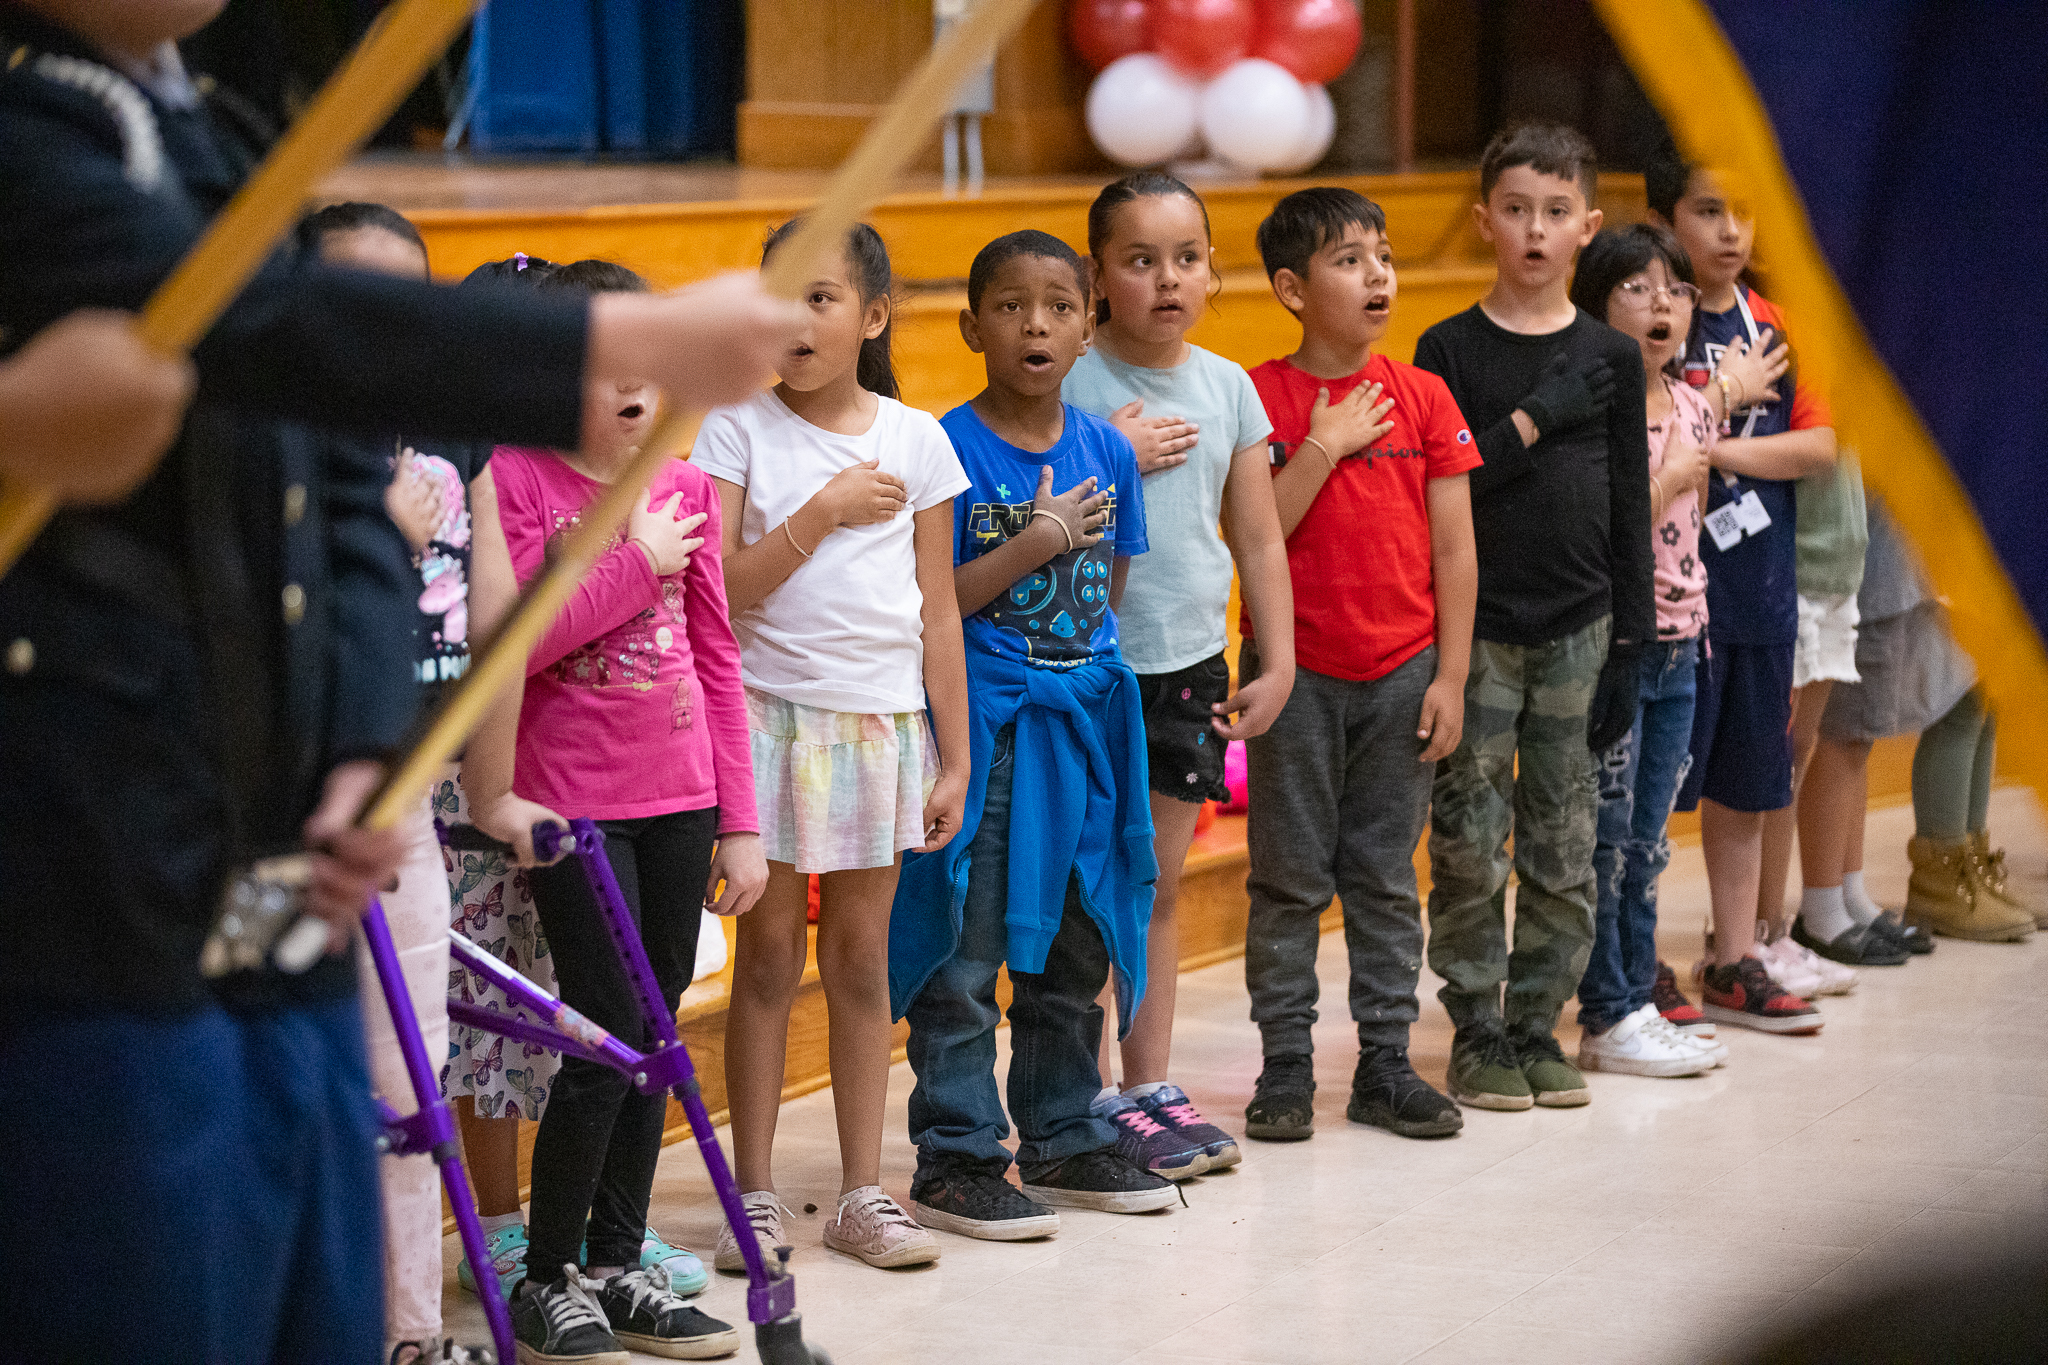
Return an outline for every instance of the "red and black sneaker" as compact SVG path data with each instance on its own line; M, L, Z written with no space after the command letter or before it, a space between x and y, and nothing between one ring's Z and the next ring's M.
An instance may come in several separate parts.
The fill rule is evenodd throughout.
M1819 1032L1825 1020L1809 1002L1784 990L1771 979L1762 961L1747 955L1732 966L1709 965L1706 971L1703 988L1705 1018L1765 1032L1784 1034L1810 1034Z
M1689 1001L1678 986L1673 968L1659 959L1651 1000L1660 1015L1680 1032L1688 1035L1709 1038L1715 1036L1715 1025L1707 1020L1700 1008Z

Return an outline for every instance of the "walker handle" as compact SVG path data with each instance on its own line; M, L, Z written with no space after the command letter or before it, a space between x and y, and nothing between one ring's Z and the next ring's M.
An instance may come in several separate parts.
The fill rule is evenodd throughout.
M437 817L435 823L437 835L443 846L460 851L492 851L511 856L515 851L512 845L468 824L448 824ZM542 821L532 825L532 839L536 855L544 862L552 862L562 853L575 851L575 838L566 826L549 821Z

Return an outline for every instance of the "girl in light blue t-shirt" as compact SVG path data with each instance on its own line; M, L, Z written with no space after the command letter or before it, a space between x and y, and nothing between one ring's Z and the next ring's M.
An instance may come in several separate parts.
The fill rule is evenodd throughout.
M1115 422L1138 452L1150 551L1133 559L1119 612L1121 647L1144 697L1159 879L1148 944L1148 991L1120 1047L1125 1090L1118 1094L1105 1041L1098 1113L1118 1125L1126 1155L1172 1179L1234 1164L1240 1157L1233 1138L1201 1117L1167 1076L1178 965L1177 890L1202 802L1223 797L1224 745L1265 732L1286 702L1294 678L1292 593L1283 538L1271 488L1266 442L1272 427L1244 369L1185 340L1203 314L1213 281L1207 212L1193 189L1167 174L1141 171L1105 187L1088 213L1097 311L1095 341L1063 382L1065 401ZM1224 650L1234 562L1260 651L1261 675L1233 692Z

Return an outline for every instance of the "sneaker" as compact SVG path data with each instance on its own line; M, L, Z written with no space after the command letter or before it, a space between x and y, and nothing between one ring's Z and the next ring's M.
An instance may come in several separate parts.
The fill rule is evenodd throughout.
M1832 940L1824 940L1809 930L1802 919L1795 917L1789 936L1793 942L1824 959L1851 966L1903 966L1910 954L1873 925L1853 925Z
M836 1215L823 1227L823 1243L830 1249L857 1257L869 1265L881 1268L894 1268L931 1263L939 1259L941 1251L935 1239L878 1186L866 1186L840 1197Z
M1203 1149L1207 1157L1206 1171L1212 1173L1239 1163L1242 1157L1236 1139L1226 1131L1206 1120L1193 1105L1183 1090L1176 1085L1166 1084L1146 1095L1133 1097L1153 1120Z
M1141 1168L1112 1147L1077 1154L1060 1162L1041 1163L1021 1171L1023 1193L1048 1205L1077 1207L1116 1213L1140 1213L1165 1208L1181 1200L1177 1187L1170 1181Z
M777 1248L788 1244L782 1225L782 1215L789 1212L772 1191L751 1191L742 1194L742 1202L763 1258L771 1265L777 1261ZM746 1274L746 1264L734 1231L729 1225L722 1228L713 1261L717 1271Z
M709 1275L700 1258L686 1248L669 1244L650 1226L645 1229L639 1264L642 1270L652 1270L658 1265L666 1271L672 1291L688 1298L702 1292L709 1284Z
M1283 1054L1265 1058L1253 1097L1245 1110L1247 1136L1255 1139L1289 1141L1312 1137L1314 1125L1313 1093L1316 1087L1311 1057L1304 1054Z
M1797 945L1789 937L1770 942L1763 941L1761 930L1754 952L1770 979L1786 992L1809 1000L1819 994L1823 983L1818 974L1807 967ZM1707 970L1713 966L1711 960L1703 960L1699 970L1699 978L1704 995Z
M561 1278L544 1285L529 1283L511 1301L510 1312L520 1365L558 1365L569 1361L577 1365L631 1365L630 1357L611 1329L609 1320L597 1297L605 1284L586 1277L573 1265L563 1264Z
M1470 1106L1503 1111L1519 1111L1531 1108L1535 1099L1510 1043L1496 1020L1460 1028L1454 1036L1446 1086L1455 1101Z
M1116 1130L1116 1151L1137 1166L1170 1180L1187 1179L1208 1169L1208 1158L1203 1148L1155 1120L1137 1101L1114 1091L1104 1091L1090 1106L1091 1115L1110 1124Z
M1525 1035L1513 1040L1514 1051L1521 1064L1522 1073L1537 1105L1561 1108L1582 1106L1590 1102L1591 1093L1582 1074L1567 1061L1554 1037L1547 1032L1540 1035Z
M1804 999L1790 993L1774 981L1759 958L1747 956L1731 966L1711 966L1706 973L1704 1012L1717 1021L1765 1032L1787 1034L1812 1034L1820 1031L1824 1021L1818 1011Z
M1796 941L1789 935L1780 941L1780 955L1795 957L1802 968L1819 983L1813 992L1817 995L1840 996L1852 993L1859 979L1858 973L1851 967L1819 955L1807 945Z
M497 1359L492 1346L458 1345L450 1337L398 1342L388 1358L387 1365L496 1365Z
M1712 1038L1717 1030L1712 1022L1707 1020L1701 1010L1686 997L1678 986L1674 969L1660 959L1657 963L1656 976L1651 999L1662 1017L1681 1033L1697 1038Z
M509 1301L514 1295L519 1283L526 1275L525 1260L528 1248L528 1233L524 1224L514 1224L487 1233L486 1240L491 1264L498 1277L501 1291ZM457 1278L462 1288L473 1294L478 1293L475 1275L466 1257L458 1261Z
M610 1323L614 1337L634 1350L668 1358L708 1359L737 1353L741 1336L730 1324L711 1317L686 1303L674 1291L666 1271L658 1265L651 1269L629 1269L604 1281L595 1296Z
M1352 1122L1380 1127L1406 1138L1444 1137L1457 1133L1464 1123L1456 1103L1424 1082L1413 1069L1405 1049L1388 1046L1362 1047L1345 1116Z
M1576 1060L1579 1069L1666 1078L1696 1075L1714 1067L1710 1054L1674 1029L1651 1003L1636 1010L1601 1033L1585 1033Z
M1007 1161L981 1160L948 1154L935 1158L928 1175L913 1183L911 1194L914 1215L927 1227L985 1240L1014 1241L1055 1235L1061 1224L1057 1212L1026 1197L1006 1179Z

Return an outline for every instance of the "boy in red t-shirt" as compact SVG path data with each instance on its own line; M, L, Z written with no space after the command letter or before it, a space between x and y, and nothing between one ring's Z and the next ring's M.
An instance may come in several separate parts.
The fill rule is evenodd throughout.
M1463 1126L1456 1104L1418 1078L1406 1056L1424 940L1412 855L1425 827L1436 763L1459 744L1478 575L1466 472L1482 463L1464 419L1441 378L1371 351L1387 329L1397 286L1381 208L1349 189L1315 188L1287 195L1259 227L1257 241L1275 294L1303 326L1301 347L1250 372L1274 428L1270 444L1275 490L1295 593L1296 688L1269 732L1248 742L1250 895L1246 975L1265 1060L1246 1122L1251 1138L1307 1138L1313 1129L1311 1033L1318 991L1315 963L1321 912L1341 895L1350 961L1350 1004L1362 1046L1346 1117L1411 1137L1447 1136ZM1240 676L1258 675L1258 648L1246 618Z

